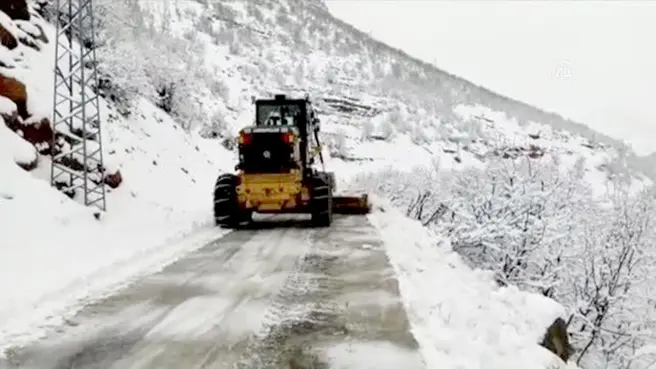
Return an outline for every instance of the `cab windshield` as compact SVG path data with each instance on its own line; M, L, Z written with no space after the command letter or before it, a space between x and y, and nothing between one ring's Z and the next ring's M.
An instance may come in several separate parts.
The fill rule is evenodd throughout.
M276 104L258 104L256 110L257 119L256 124L258 126L279 126L288 125L292 126L297 125L299 119L301 115L301 108L296 104L282 104L278 103Z

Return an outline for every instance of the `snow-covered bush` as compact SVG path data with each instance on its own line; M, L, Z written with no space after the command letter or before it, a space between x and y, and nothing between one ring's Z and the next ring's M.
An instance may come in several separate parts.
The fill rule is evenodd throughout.
M603 367L608 364L618 368L647 368L655 361L656 355L643 352L640 356L638 350L646 345L654 344L655 323L653 294L656 265L654 250L654 195L650 188L632 197L623 189L612 193L610 206L592 208L585 220L582 241L578 248L579 260L570 260L572 272L566 275L571 280L560 289L560 298L572 307L574 341L581 350L579 356L582 367Z
M442 234L448 235L454 247L472 266L493 271L499 284L514 284L525 290L538 292L563 304L570 312L569 325L576 351L574 359L585 368L645 368L654 354L644 348L656 343L653 294L656 269L653 222L655 204L653 191L646 190L637 195L629 195L624 182L618 180L607 198L595 198L589 185L584 179L583 161L579 161L565 172L559 162L545 157L541 159L493 160L485 168L469 168L459 172L440 172L438 164L431 168L415 168L410 172L391 169L383 172L362 174L355 179L353 187L384 195L407 214Z
M171 22L167 6L162 6L159 18L150 10L144 10L143 6L138 0L125 0L117 1L99 0L96 5L97 13L97 41L95 47L103 82L102 86L114 101L122 103L128 112L136 96L144 96L177 119L185 129L209 123L208 114L197 101L199 91L205 86L198 82L203 80L201 59L203 45L196 37L196 32L173 38L169 31Z
M581 213L576 210L584 200L585 189L581 182L581 173L569 173L564 176L560 174L558 165L552 162L542 165L537 165L528 159L517 162L502 160L493 161L484 170L468 169L456 176L450 192L452 199L446 204L455 215L450 221L441 222L434 225L452 238L454 249L478 266L496 271L499 284L514 284L520 287L534 289L548 296L552 295L564 254L576 240L570 238L576 233L571 231L572 224L578 224L576 217Z

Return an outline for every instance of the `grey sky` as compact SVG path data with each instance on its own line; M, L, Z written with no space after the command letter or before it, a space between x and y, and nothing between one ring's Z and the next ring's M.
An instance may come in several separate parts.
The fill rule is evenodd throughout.
M578 120L600 131L631 143L640 154L656 150L656 94L656 1L552 1L398 0L325 0L332 13L377 38L453 73L504 94Z

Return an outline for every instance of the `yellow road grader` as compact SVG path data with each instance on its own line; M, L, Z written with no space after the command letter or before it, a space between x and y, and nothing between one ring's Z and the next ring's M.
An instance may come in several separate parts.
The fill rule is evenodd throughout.
M214 216L216 225L225 228L237 228L252 221L253 212L268 214L291 213L310 213L313 226L326 227L331 225L334 214L366 214L370 211L367 195L357 196L335 196L335 173L325 171L321 143L319 139L320 121L309 98L295 99L282 95L275 95L273 99L255 99L255 124L240 130L238 146L239 161L235 168L236 173L223 173L218 176L214 189ZM315 166L318 157L323 170L317 170Z

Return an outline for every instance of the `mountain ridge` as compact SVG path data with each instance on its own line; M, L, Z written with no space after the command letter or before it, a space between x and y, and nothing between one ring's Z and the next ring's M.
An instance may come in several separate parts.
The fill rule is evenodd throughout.
M365 32L350 24L331 13L328 7L323 0L315 0L316 3L321 3L321 5L317 6L320 10L324 11L337 23L362 37L368 38L380 46L387 49L403 58L410 60L423 68L431 69L438 74L442 74L468 85L473 88L483 91L491 96L497 97L501 100L506 100L511 102L521 108L525 108L536 111L548 117L570 124L578 130L588 131L596 138L603 142L623 145L627 145L623 140L609 136L593 129L584 123L564 117L560 113L539 107L537 105L524 102L520 99L516 98L497 92L492 88L486 87L464 77L446 70L432 63L410 54L402 49L394 47L390 45L370 34Z

